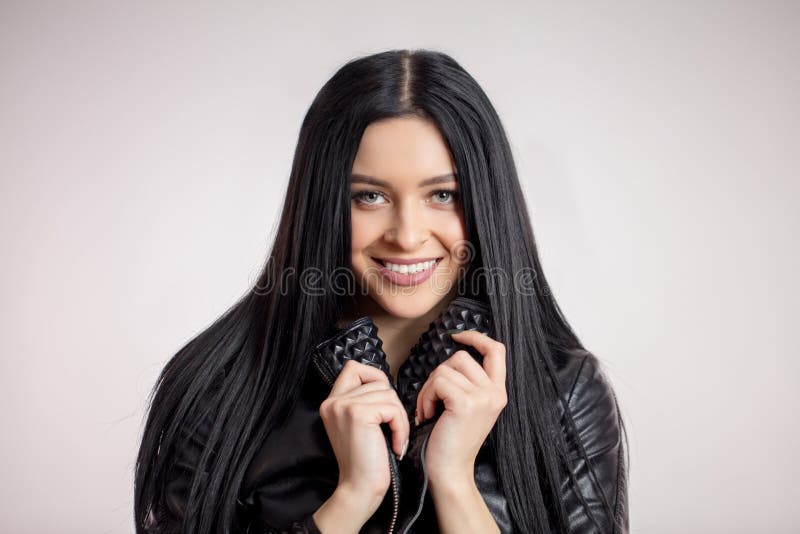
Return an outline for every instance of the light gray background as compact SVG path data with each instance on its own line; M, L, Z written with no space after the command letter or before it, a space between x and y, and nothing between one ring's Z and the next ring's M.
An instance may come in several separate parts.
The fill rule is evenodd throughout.
M253 282L271 242L302 117L322 84L349 58L395 47L440 49L453 55L483 85L508 129L547 275L567 316L614 383L631 436L630 511L632 532L797 532L799 435L797 320L798 140L800 77L797 2L486 3L462 2L182 2L8 2L0 3L0 246L2 251L0 531L19 533L131 533L132 527L132 473L148 393L168 357L227 308Z

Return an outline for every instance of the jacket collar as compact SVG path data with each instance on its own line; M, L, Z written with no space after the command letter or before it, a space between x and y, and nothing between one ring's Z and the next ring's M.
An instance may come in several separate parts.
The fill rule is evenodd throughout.
M448 335L454 331L475 330L493 336L493 323L489 306L483 302L468 297L460 296L452 300L446 309L433 321L411 349L409 356L399 369L397 384L395 384L378 333L378 329L370 316L363 316L337 330L315 346L311 352L312 364L326 383L331 387L347 360L352 359L382 370L387 376L392 387L396 389L411 421L413 417L418 393L427 378L434 369L458 350L466 350L481 364L482 358L474 348L456 342Z

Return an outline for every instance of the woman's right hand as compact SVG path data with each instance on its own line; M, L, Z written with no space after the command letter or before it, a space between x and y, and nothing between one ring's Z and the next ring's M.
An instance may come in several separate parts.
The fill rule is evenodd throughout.
M411 428L405 410L396 392L391 386L385 373L378 369L354 360L348 360L333 385L329 396L321 403L319 412L339 465L339 479L336 492L351 502L370 509L364 510L365 519L369 518L379 506L391 482L391 478L385 438L380 425L385 422L389 424L392 434L392 449L398 457L404 454Z

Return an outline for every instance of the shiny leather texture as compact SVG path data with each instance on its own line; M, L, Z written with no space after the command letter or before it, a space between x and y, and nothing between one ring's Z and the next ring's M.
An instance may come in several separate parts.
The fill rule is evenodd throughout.
M408 413L412 430L405 458L399 462L391 449L389 425L383 425L392 482L382 504L359 532L366 534L439 533L433 502L427 489L427 476L424 453L427 439L440 413L415 428L413 419L417 393L430 373L457 350L466 349L480 362L480 355L470 347L459 344L449 337L449 331L471 329L492 335L492 317L486 304L458 296L422 336L398 371L397 385L392 378L377 329L367 315L330 334L310 352L311 363L296 407L284 423L269 435L248 467L239 495L236 533L290 533L321 534L311 516L335 490L338 480L338 465L319 414L319 406L349 358L384 371ZM577 436L566 424L564 407L557 403L563 431L569 448L573 475L587 505L582 502L568 476L561 482L561 497L568 513L569 531L578 534L601 532L628 533L627 478L624 468L618 408L615 396L594 355L582 349L555 352L553 362L559 386L577 427ZM169 517L162 519L156 533L179 531L192 474L213 420L208 416L198 431L176 454L176 465L165 489ZM475 482L502 534L515 532L508 506L498 481L494 458L487 439L476 457ZM601 500L591 482L592 471L614 512L615 524L607 524ZM579 452L578 439L582 444L593 466L591 472ZM588 517L592 513L598 525Z

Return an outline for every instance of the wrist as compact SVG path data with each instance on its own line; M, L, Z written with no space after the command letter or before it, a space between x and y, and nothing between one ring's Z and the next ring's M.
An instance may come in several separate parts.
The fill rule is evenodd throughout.
M312 516L322 534L358 534L361 528L380 504L380 499L374 507L372 498L364 496L352 488L344 485L339 485L334 492Z
M346 491L337 487L333 494L321 505L313 515L314 521L322 534L357 534L363 523L359 523L360 515L354 512L358 509L352 507L352 501Z
M498 525L473 479L469 481L453 481L439 486L436 490L432 489L431 494L441 533L464 532L501 533Z
M467 486L474 483L475 463L475 459L470 460L454 462L452 461L446 464L438 463L427 465L429 485L453 488Z
M433 497L458 498L473 494L477 489L474 477L474 471L461 471L444 472L433 476L429 476L429 487Z

